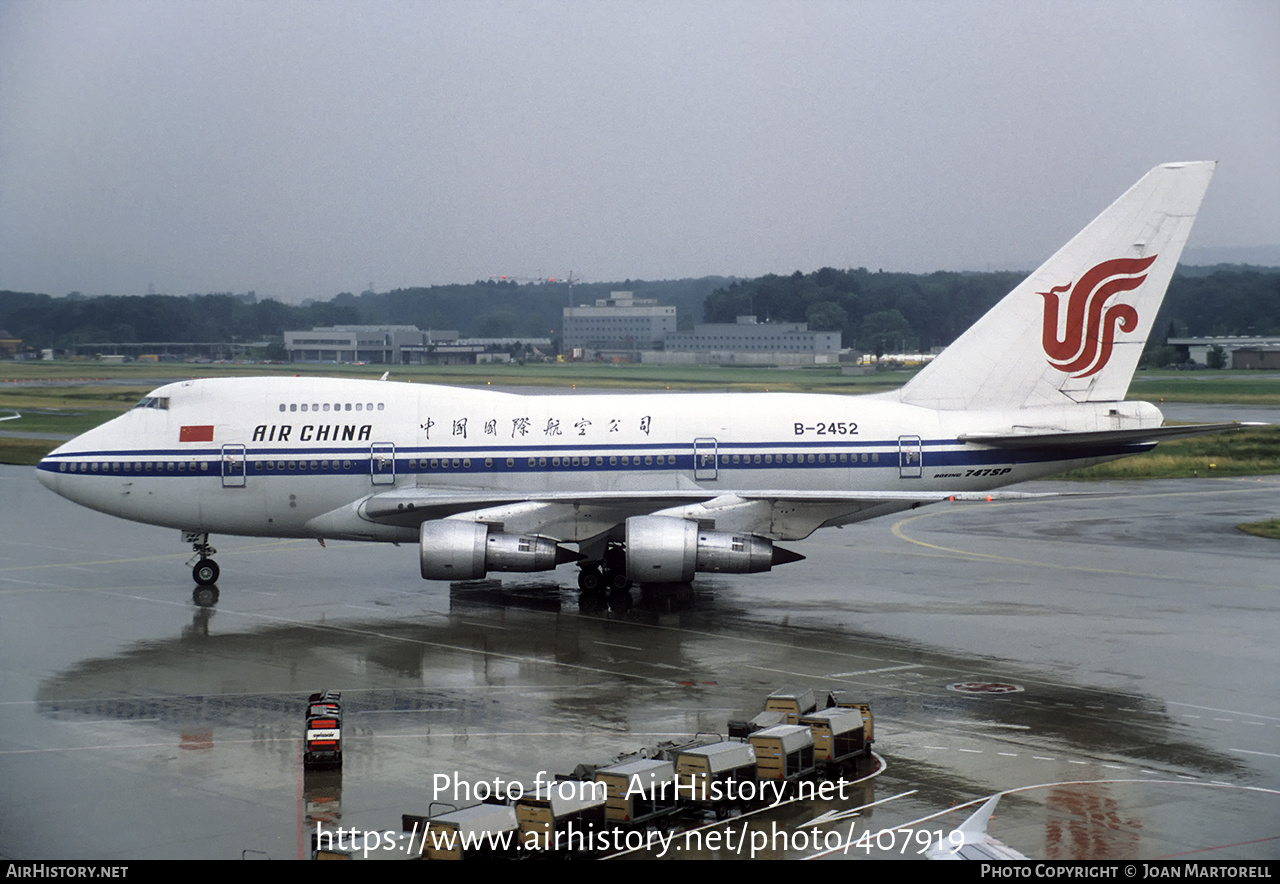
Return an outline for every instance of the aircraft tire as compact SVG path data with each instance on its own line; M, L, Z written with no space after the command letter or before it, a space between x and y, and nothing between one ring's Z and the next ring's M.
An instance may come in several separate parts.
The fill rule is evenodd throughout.
M197 562L193 569L193 577L196 583L202 586L212 586L216 583L220 573L219 567L212 559L202 559Z
M632 585L632 581L627 578L625 571L606 571L603 576L604 582L607 588L611 592L624 592L629 590Z
M579 572L578 579L578 583L579 589L585 592L595 592L600 590L603 585L603 581L601 573L594 568L584 568Z

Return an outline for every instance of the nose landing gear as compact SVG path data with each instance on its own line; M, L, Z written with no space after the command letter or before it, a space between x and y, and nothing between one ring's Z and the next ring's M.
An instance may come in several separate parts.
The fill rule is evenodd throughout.
M184 540L192 541L195 563L192 573L194 581L200 586L211 586L217 583L220 572L219 566L211 558L217 551L209 544L209 537L208 533L184 532ZM187 564L192 564L190 559Z

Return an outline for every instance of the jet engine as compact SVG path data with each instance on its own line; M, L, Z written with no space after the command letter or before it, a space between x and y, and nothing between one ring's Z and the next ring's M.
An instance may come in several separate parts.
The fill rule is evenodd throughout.
M696 572L748 573L770 570L773 566L803 559L801 555L773 545L770 540L751 534L702 530L695 521L664 516L640 516L626 519L626 575L635 583L689 582Z
M420 527L420 568L423 579L450 580L454 581L483 578L488 571L528 572L552 570L560 564L577 560L580 556L557 545L555 541L534 535L523 536L505 533L484 523L456 520L425 521Z

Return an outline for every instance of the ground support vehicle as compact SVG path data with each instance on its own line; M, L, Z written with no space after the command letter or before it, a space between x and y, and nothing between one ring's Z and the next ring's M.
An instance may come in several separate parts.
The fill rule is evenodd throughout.
M735 740L728 740L682 751L676 761L677 783L680 798L687 806L712 809L718 818L727 817L730 807L736 804L744 809L740 796L739 783L756 781L756 764L755 751L750 744Z
M766 701L765 712L780 712L785 714L785 724L796 724L801 716L815 710L817 706L814 691L807 689L798 690L788 689L780 689L770 694Z
M421 836L422 859L435 860L506 859L517 857L521 850L519 826L514 807L502 804L481 804L419 820L419 824L424 826Z
M606 785L608 792L605 815L608 824L630 827L642 827L657 823L681 810L680 797L677 793L675 765L672 761L659 759L637 759L596 770L595 780Z
M784 780L790 782L813 775L815 771L813 733L809 726L799 724L789 725L778 725L755 732L748 739L748 743L753 747L756 759L757 778L761 780Z
M847 773L854 774L858 760L867 756L870 750L865 738L864 720L858 710L834 707L813 712L802 717L799 723L810 729L814 742L814 761L823 775L830 777Z
M341 694L337 691L326 691L311 694L309 698L304 735L303 760L304 769L315 769L329 767L340 767L342 763L341 725L342 721Z
M828 692L827 708L837 708L857 710L861 715L864 726L864 736L867 754L870 754L871 746L874 741L873 717L869 703L855 698L851 691L836 690Z
M591 850L582 846L594 843L593 833L605 826L606 787L593 781L559 780L538 786L536 791L524 795L516 800L514 805L519 828L521 844L527 849L537 851L547 856L576 856L589 855Z

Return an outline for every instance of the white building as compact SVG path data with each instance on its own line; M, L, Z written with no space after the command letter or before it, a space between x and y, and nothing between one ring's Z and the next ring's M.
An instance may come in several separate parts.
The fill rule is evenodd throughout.
M632 292L612 292L608 299L597 299L594 306L567 307L563 309L564 347L566 351L578 348L588 351L637 351L662 349L663 340L676 331L676 308L672 306L660 306L655 299L636 299Z
M809 354L838 353L841 348L841 335L840 331L822 332L809 330L806 323L759 323L755 316L739 316L735 323L709 323L696 325L694 332L667 335L665 349L669 352L694 351L702 352L719 351L757 353L802 353Z

